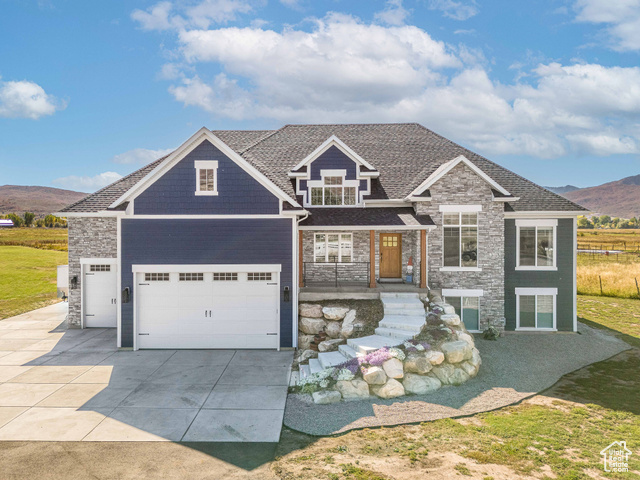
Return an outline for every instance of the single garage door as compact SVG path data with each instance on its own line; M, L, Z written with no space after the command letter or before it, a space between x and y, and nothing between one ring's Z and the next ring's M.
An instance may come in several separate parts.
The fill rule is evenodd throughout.
M242 271L238 268L221 271L197 271L192 269L170 270L171 266L164 267L155 266L147 271L137 271L136 276L135 295L137 315L137 332L138 348L167 348L190 349L229 348L277 348L279 343L279 271L266 271L264 266L255 266L254 271ZM243 266L246 270L252 266Z
M116 264L83 264L83 289L82 294L84 298L84 328L99 327L115 328L117 324L117 287Z

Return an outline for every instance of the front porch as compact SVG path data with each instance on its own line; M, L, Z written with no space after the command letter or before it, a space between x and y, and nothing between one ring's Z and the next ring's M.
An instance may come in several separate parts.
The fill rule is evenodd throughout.
M300 289L299 294L299 300L307 302L312 301L349 299L354 300L370 300L380 298L380 293L416 293L420 295L427 295L429 291L427 287L421 289L420 285L401 283L377 283L374 287L358 285L337 286L337 287L328 285L322 286L307 286Z

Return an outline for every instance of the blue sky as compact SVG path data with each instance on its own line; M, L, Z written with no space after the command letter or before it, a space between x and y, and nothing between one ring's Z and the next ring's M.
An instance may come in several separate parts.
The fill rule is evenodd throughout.
M640 0L495 1L449 0L329 1L293 0L188 0L138 2L110 0L106 2L0 0L0 184L43 185L92 192L178 146L203 125L215 129L273 129L289 123L417 122L541 184L589 186L640 173L640 67Z

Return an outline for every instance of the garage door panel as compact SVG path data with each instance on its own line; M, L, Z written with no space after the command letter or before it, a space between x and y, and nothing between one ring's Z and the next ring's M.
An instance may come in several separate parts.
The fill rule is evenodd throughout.
M117 279L115 266L109 265L84 265L84 281L83 288L85 327L116 327L117 321Z

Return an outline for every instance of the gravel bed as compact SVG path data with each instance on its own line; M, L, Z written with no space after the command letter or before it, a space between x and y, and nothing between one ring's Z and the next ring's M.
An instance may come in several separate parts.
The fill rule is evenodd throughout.
M431 394L408 396L390 400L372 398L366 400L325 405L317 405L309 401L309 396L293 394L288 395L283 424L294 430L313 435L329 435L348 431L353 429L404 424L468 415L491 410L516 403L553 385L564 375L588 365L611 357L631 347L623 341L603 331L579 324L579 334L551 333L509 333L496 341L483 340L479 334L474 337L482 358L482 366L477 377L460 386L454 387L444 387Z

